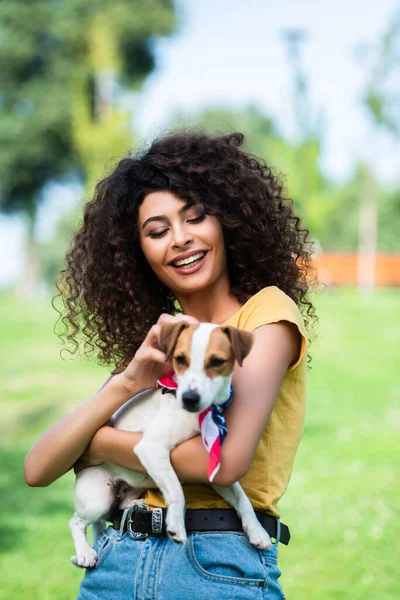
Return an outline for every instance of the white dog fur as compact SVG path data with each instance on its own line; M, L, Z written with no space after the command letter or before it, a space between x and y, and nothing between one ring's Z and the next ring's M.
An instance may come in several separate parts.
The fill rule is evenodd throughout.
M194 325L181 323L164 325L160 337L162 350L166 352L167 360L172 356L178 387L176 396L162 393L161 389L145 391L128 401L114 416L114 426L122 430L143 432L143 437L133 450L150 476L122 468L109 462L82 470L77 476L74 495L75 513L70 522L70 530L75 543L76 555L70 559L74 565L81 567L94 567L98 556L88 543L86 533L89 524L93 524L93 535L94 541L104 528L106 519L115 500L116 482L123 481L132 487L124 501L122 508L133 504L147 488L159 488L162 492L168 509L166 519L167 532L171 539L178 543L185 543L187 538L184 522L185 507L183 490L170 462L170 453L173 448L199 433L198 414L212 404L220 404L228 399L235 358L240 365L251 348L253 335L230 327L223 328L209 323ZM237 481L234 485L221 487L212 483L214 490L235 509L241 519L244 530L250 542L259 549L272 547L270 537L257 519L252 506L240 485ZM199 404L185 409L183 396L186 391L199 392ZM227 358L227 341L231 354ZM186 364L182 364L185 356Z

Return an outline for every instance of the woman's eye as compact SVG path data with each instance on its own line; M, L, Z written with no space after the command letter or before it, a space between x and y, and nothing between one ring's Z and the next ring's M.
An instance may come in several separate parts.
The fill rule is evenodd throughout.
M203 221L205 219L206 215L205 213L195 218L191 219L188 220L189 223L199 223Z
M206 215L205 213L197 217L190 219L187 220L188 223L195 224L202 222L205 219ZM148 233L148 237L155 239L160 238L169 230L167 229L157 232L153 232L149 234Z
M183 355L174 357L174 361L179 365L183 366L187 366L187 362L185 356L181 356Z
M218 358L214 358L209 361L208 366L210 368L217 368L223 366L227 361L223 359Z
M158 238L163 236L168 230L167 229L159 232L150 233L148 237L153 238Z

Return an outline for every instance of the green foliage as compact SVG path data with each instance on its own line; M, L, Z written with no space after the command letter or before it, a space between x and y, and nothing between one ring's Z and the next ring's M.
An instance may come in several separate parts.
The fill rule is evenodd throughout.
M3 0L0 5L0 178L1 182L0 209L5 212L24 211L34 217L42 188L50 179L61 178L73 170L87 174L86 167L75 147L73 131L74 82L84 82L86 101L90 104L90 78L97 65L91 49L91 24L97 15L103 14L111 36L116 42L116 52L119 58L116 81L119 87L137 89L154 65L152 37L170 34L175 20L172 0L115 0L111 2L104 0L64 0L60 2L49 0ZM104 47L110 39L104 39Z
M400 64L400 11L398 11L391 22L377 50L375 59L376 63L373 69L371 69L371 76L367 88L364 101L369 112L376 124L386 127L396 137L400 137L400 86L398 73Z
M400 251L400 238L399 234L400 214L400 188L396 189L385 193L383 201L381 201L379 207L378 230L378 246L381 251L398 252Z
M358 226L360 198L355 182L353 180L343 185L333 188L326 193L326 199L329 204L331 209L329 215L326 219L321 219L318 239L323 251L356 251L358 244Z
M130 124L130 114L116 106L114 89L116 84L116 78L121 61L116 34L109 25L107 13L99 13L93 17L89 27L88 38L88 62L91 66L91 77L92 89L87 89L87 78L76 74L73 80L72 107L72 128L74 145L81 160L86 176L86 188L91 189L100 177L108 159L126 150L132 144L132 138Z
M364 97L364 103L374 125L378 128L385 129L392 134L393 138L398 141L400 137L400 80L399 76L400 60L400 12L398 9L389 24L385 33L380 42L370 55L364 51L364 57L370 60L369 70L370 74ZM378 208L378 249L382 251L400 251L399 237L395 234L396 226L400 221L400 206L399 201L400 189L389 191L382 187L376 190L376 201Z
M54 52L48 31L48 25L51 21L50 2L40 1L35 3L6 1L0 4L0 85L1 93L0 116L0 178L1 184L0 209L9 212L23 210L34 215L37 194L46 179L60 176L71 168L73 163L68 132L68 119L63 115L68 114L68 97L65 93L65 69L55 70L51 57Z
M305 226L311 231L312 237L324 245L327 224L339 207L338 202L342 201L342 196L336 192L322 172L320 165L322 145L320 139L316 137L305 139L297 144L284 138L275 122L253 104L242 109L232 110L221 108L209 108L188 118L184 113L175 115L172 124L180 127L199 126L204 127L207 131L224 133L239 131L245 134L245 150L263 158L266 162L280 177L284 183L288 196L293 200L296 211L300 214Z
M398 572L400 523L399 514L398 440L400 431L398 352L400 313L399 291L381 290L371 298L361 298L352 290L324 293L315 299L320 317L318 340L311 346L312 368L309 374L307 419L289 488L281 503L282 520L290 526L293 539L288 547L280 546L280 565L283 571L282 585L287 596L300 600L361 600L365 599L394 600L400 596ZM59 357L60 345L52 331L56 314L43 304L28 305L3 298L0 302L0 374L3 385L0 401L2 414L0 456L3 467L0 483L0 575L2 583L0 598L24 600L69 600L76 597L82 572L68 563L74 549L67 524L73 509L73 474L68 474L47 488L31 489L24 483L22 469L24 455L44 429L89 397L106 380L108 373L90 362L76 359L63 362ZM385 315L385 319L373 319L370 315Z
M333 209L325 225L321 239L324 251L358 251L360 200L365 191L364 170L365 166L359 164L351 180L344 184L332 190L329 194ZM366 185L373 185L378 209L377 238L377 250L383 252L400 252L400 241L397 231L396 223L400 222L400 189L396 188L391 190L373 180L371 173Z
M315 135L296 143L286 139L279 131L278 125L255 105L250 105L241 109L231 110L224 108L207 108L200 112L189 116L183 113L176 113L172 120L172 126L184 128L201 127L210 132L226 133L236 131L244 133L245 137L244 150L261 157L280 177L284 183L288 195L294 202L294 207L314 240L326 251L356 251L358 246L360 201L364 187L362 166L358 166L352 178L343 184L335 184L324 175L321 165L322 140ZM400 219L399 190L389 192L375 182L380 214L378 232L378 249L383 250L400 251L400 242L392 223Z

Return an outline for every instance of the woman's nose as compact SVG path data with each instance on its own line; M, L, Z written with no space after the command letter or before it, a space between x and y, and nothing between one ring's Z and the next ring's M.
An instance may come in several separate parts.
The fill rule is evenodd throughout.
M183 247L192 242L193 240L193 236L187 228L183 227L175 228L174 227L173 232L172 243L173 247Z

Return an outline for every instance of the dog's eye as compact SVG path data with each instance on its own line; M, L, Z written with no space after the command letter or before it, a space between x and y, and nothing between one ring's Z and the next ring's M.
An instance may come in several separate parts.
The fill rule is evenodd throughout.
M187 366L187 361L185 357L186 356L181 355L179 356L174 357L174 360L178 365Z
M218 358L214 358L210 360L208 364L208 368L217 368L223 366L227 361L223 359Z

